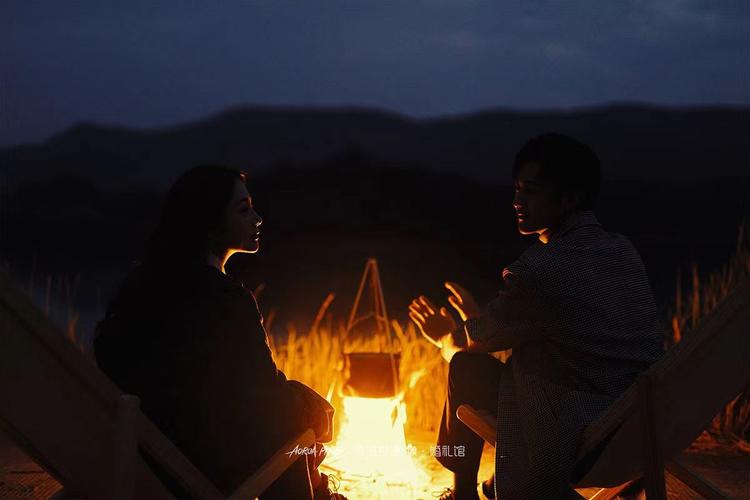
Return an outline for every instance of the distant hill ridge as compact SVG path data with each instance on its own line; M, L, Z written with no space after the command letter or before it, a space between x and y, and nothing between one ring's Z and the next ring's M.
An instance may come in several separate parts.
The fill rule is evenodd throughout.
M460 174L479 180L508 182L509 164L518 148L530 137L546 131L566 132L590 144L602 159L608 180L655 180L748 177L750 170L750 107L713 106L689 108L668 108L642 104L616 104L569 110L521 111L500 109L460 115L419 119L375 109L352 107L311 108L299 107L237 107L202 120L166 128L138 129L89 123L78 124L39 144L0 148L0 171L11 183L71 174L92 179L100 185L142 184L163 187L189 166L204 163L223 163L258 171L282 164L315 164L355 152L376 164L417 167Z

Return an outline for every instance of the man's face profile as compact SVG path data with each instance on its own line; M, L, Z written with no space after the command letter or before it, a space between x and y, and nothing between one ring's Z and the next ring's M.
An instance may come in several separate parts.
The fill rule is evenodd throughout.
M555 230L561 221L568 201L566 197L561 198L555 186L544 180L540 165L532 161L523 165L519 170L514 182L515 192L513 204L517 216L518 232L524 235L539 234L541 241L546 242L548 234Z

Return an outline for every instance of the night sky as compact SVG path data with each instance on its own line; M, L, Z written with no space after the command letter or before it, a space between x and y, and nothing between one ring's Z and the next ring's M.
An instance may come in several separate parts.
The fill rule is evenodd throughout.
M40 141L81 120L146 128L196 120L236 105L356 105L378 107L418 117L451 114L496 107L526 109L574 107L614 101L639 101L675 105L718 103L750 105L750 1L500 1L440 0L418 1L204 1L61 1L4 0L0 5L0 145Z

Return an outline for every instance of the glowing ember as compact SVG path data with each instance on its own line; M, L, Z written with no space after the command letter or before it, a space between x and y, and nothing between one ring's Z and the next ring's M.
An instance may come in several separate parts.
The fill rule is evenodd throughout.
M400 397L385 398L343 397L343 423L334 446L328 449L331 465L349 474L371 477L380 475L389 482L409 482L419 479L421 475L411 458L415 449L406 443L404 429L406 418L405 406Z

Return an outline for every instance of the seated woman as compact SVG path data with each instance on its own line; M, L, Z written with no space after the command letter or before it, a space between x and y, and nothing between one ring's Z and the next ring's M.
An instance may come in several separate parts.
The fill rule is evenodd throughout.
M98 327L94 347L97 364L123 391L140 396L142 410L220 490L227 494L233 491L281 446L306 428L313 428L319 441L330 441L333 408L313 390L287 378L275 365L254 296L238 281L225 274L225 264L232 254L258 252L261 219L254 209L241 170L217 166L199 166L183 174L170 189L162 209L161 219L152 237L142 262L129 274ZM328 478L316 470L324 455L320 452L302 456L263 494L263 499L345 498L328 490Z

